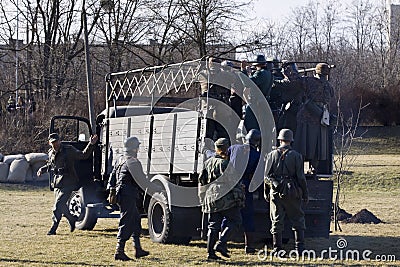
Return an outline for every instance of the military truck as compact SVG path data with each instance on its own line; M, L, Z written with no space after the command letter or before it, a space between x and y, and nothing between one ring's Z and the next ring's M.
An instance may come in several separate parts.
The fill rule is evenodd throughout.
M91 158L75 162L81 185L80 189L74 192L68 202L70 213L78 218L76 229L89 230L94 229L98 218L119 217L118 206L108 204L106 185L115 162L123 152L123 142L127 137L134 136L138 137L141 143L138 155L148 180L139 182L141 189L140 210L147 219L150 238L157 243L188 243L193 239L201 238L206 226L206 217L201 212L197 195L198 177L208 153L212 150L213 137L207 136L207 129L214 118L211 113L214 108L230 109L223 99L217 99L201 92L201 86L207 83L207 88L217 81L210 76L220 72L220 66L210 66L208 61L199 59L175 64L158 66L107 74L105 90L105 109L96 118L96 132L99 137L98 144ZM332 181L328 179L310 179L308 182L310 194L309 204L305 207L307 231L305 237L328 237L332 204ZM261 154L265 155L271 150L276 141L275 125L269 105L256 86L246 75L233 69L229 71L238 77L244 90L243 101L249 104L254 112L261 128L262 138ZM50 132L60 133L64 142L83 150L89 140L92 128L88 119L74 116L54 116L50 124ZM261 177L254 193L254 203L256 211L256 230L260 238L268 238L270 225L269 216L269 204L264 200L262 181ZM228 133L231 143L240 142L245 130L233 125L238 129L237 133ZM232 86L226 77L218 80L220 87L226 88L228 96ZM284 237L290 238L292 234L288 222ZM228 117L218 122L223 126L232 120ZM321 176L331 175L329 167ZM246 92L252 91L252 97L246 96Z

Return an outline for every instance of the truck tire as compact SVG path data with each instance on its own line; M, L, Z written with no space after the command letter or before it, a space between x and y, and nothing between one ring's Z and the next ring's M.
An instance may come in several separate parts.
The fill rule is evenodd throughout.
M168 202L164 192L155 193L150 200L148 208L148 224L149 234L152 241L158 243L167 243L171 240L169 239L170 231L170 222L172 214L168 206Z
M150 200L148 208L148 224L149 234L152 241L158 243L165 243L183 245L188 245L192 238L191 236L179 235L175 235L174 232L185 227L184 223L178 224L182 221L176 218L180 217L176 213L179 209L178 207L174 207L174 211L172 212L170 210L165 192L159 192L154 194Z
M85 230L92 230L97 222L97 211L95 208L91 208L87 207L87 203L85 202L83 194L83 190L73 191L67 203L68 207L70 213L77 218L76 225L76 229Z

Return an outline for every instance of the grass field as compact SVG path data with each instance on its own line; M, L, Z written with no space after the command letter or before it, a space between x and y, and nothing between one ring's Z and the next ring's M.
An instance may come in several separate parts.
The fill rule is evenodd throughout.
M165 245L152 243L146 233L142 239L143 247L152 253L149 257L129 262L114 262L113 255L115 247L118 219L100 219L93 231L76 231L70 234L67 222L63 218L56 236L46 236L51 223L51 210L53 203L53 194L44 186L0 184L0 262L0 266L200 266L244 266L248 265L265 266L400 266L400 212L400 183L399 158L391 149L386 152L381 150L377 152L357 156L344 180L340 207L353 214L363 209L368 209L385 223L378 224L339 224L343 231L332 231L330 239L306 239L307 249L313 249L319 257L323 250L332 251L332 257L337 256L338 260L330 260L326 252L322 260L308 261L287 261L263 259L253 255L243 255L243 243L230 243L231 258L218 263L206 261L206 242L201 240L192 241L189 246ZM360 252L360 258L363 252L372 260L379 256L389 261L363 260L346 260L346 253L351 250ZM370 136L362 141L375 145L374 141L381 140ZM399 139L394 136L393 140L385 141L390 143L389 147L397 145ZM127 243L127 255L133 256L132 245ZM338 240L348 243L346 247L338 247ZM289 250L293 247L293 240L284 246ZM142 220L145 233L146 231L146 220ZM395 256L396 262L391 261Z

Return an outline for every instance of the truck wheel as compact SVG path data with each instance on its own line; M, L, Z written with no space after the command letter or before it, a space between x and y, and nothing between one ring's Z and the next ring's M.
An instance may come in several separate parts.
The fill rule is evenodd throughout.
M164 193L155 193L150 200L148 208L148 224L149 234L152 241L158 243L165 243L169 242L170 226L171 212L169 209L167 199Z
M76 222L76 228L82 230L92 230L96 224L97 222L97 212L95 208L91 208L87 207L87 203L85 203L84 198L82 192L82 190L78 190L73 192L68 202L67 203L70 214L78 218Z

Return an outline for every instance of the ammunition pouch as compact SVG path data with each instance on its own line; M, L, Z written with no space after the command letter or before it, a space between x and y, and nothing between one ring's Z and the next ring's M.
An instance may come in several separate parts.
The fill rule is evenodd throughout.
M274 178L271 179L271 185L274 191L278 192L280 198L285 199L300 199L302 196L302 190L296 181L295 178L287 176L281 176L280 179Z

